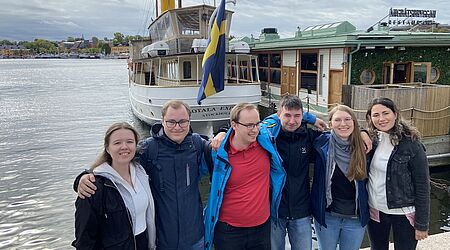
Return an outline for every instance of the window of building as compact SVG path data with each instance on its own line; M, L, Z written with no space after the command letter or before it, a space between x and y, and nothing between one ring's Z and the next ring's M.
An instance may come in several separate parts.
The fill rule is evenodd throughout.
M436 67L431 67L430 77L430 81L431 83L435 83L439 80L440 74L440 70Z
M373 84L375 80L375 72L373 70L369 69L364 69L366 70L363 70L360 76L360 80L362 84Z
M280 52L266 52L258 55L260 81L268 82L270 84L281 84L281 74L282 60L282 56Z
M317 74L313 73L301 73L301 88L307 90L308 93L312 93L312 92L317 90Z
M318 67L317 58L317 53L302 53L301 56L301 69L304 70L310 70L317 71Z
M427 65L425 64L416 63L415 65L414 63L414 77L413 82L417 82L424 83L426 82L427 72Z
M318 54L318 50L309 50L307 51L300 51L300 91L310 93L316 93L318 89L319 80L318 76L319 76ZM323 56L321 59L323 60Z

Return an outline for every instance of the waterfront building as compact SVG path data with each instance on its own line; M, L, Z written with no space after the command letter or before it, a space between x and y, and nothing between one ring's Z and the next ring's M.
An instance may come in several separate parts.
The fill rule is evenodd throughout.
M342 101L342 86L354 84L388 84L417 82L439 84L450 84L450 33L415 32L403 31L392 31L386 26L380 25L378 30L367 31L359 31L350 23L346 21L307 27L297 31L293 38L280 38L275 28L267 28L263 29L258 39L248 37L241 39L249 43L252 53L257 54L259 58L259 74L266 102L277 102L282 94L287 93L298 94L304 101L308 99L309 103L319 112L326 112L329 106Z
M264 28L258 38L246 38L240 39L248 43L253 54L258 55L259 78L261 82L262 96L261 106L276 107L281 96L286 93L295 94L300 97L309 111L324 117L330 108L338 103L344 103L356 110L360 124L364 125L367 102L372 98L383 95L396 100L403 112L403 116L420 130L424 136L433 140L429 142L436 150L428 150L432 154L447 154L447 162L450 162L450 51L450 33L437 33L429 31L401 30L393 30L388 23L381 22L365 31L358 31L350 22L345 21L307 27L303 29L298 28L294 37L280 38L276 28Z
M22 58L31 56L31 52L30 49L25 48L23 45L0 45L0 58Z

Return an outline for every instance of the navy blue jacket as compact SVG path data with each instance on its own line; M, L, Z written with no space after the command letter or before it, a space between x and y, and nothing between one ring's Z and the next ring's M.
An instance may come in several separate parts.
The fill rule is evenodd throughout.
M305 122L294 132L282 131L280 118L275 114L266 117L263 122L272 136L276 139L276 144L277 150L283 160L282 165L286 172L286 182L282 192L281 202L278 210L280 218L289 219L297 219L307 217L311 215L310 196L309 163L314 161L314 155L313 142L321 133L321 132L308 128Z
M140 142L136 155L136 160L143 166L150 178L150 185L155 203L157 249L163 250L182 249L187 249L200 240L204 235L203 212L203 208L198 184L202 176L208 174L208 170L203 156L199 165L198 158L198 154L202 154L202 150L195 148L191 133L189 133L181 144L178 144L169 139L163 132L163 129L160 123L152 126L151 134L153 138L148 138ZM156 165L152 162L151 155L155 149L151 147L149 141L155 139L158 144ZM203 150L204 155L207 150ZM207 144L205 140L205 148Z
M327 227L325 219L326 205L326 161L328 156L329 142L331 135L330 133L324 133L314 141L314 148L317 154L316 155L314 167L314 175L311 193L312 211L314 218L320 225ZM366 187L367 180L357 181L358 198L359 218L362 228L368 223L369 219L368 194Z

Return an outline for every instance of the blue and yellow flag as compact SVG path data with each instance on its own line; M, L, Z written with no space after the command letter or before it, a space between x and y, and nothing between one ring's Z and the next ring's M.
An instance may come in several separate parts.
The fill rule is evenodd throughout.
M203 59L202 64L203 75L197 98L198 105L202 100L209 96L216 94L224 89L224 76L225 54L225 28L226 24L225 7L225 0L221 0L220 4L216 10L216 15L212 24L210 37L208 43Z

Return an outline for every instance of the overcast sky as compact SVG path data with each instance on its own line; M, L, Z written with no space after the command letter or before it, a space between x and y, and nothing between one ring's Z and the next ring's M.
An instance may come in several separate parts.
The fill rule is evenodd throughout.
M83 35L85 39L90 39L95 36L101 39L105 37L112 38L115 31L128 35L146 35L146 28L154 10L154 0L0 0L0 40L4 39L17 41L30 40L37 38L52 40L64 40L68 37L79 37ZM260 35L260 30L265 27L276 27L282 37L292 36L298 27L304 30L307 26L347 20L361 30L365 30L388 14L389 8L428 9L437 10L436 22L450 24L450 0L444 0L347 0L308 0L237 0L237 5L227 4L227 9L234 11L231 34L238 37L252 34L256 37ZM213 0L183 1L184 6L207 3L213 5ZM216 0L217 4L221 0Z

